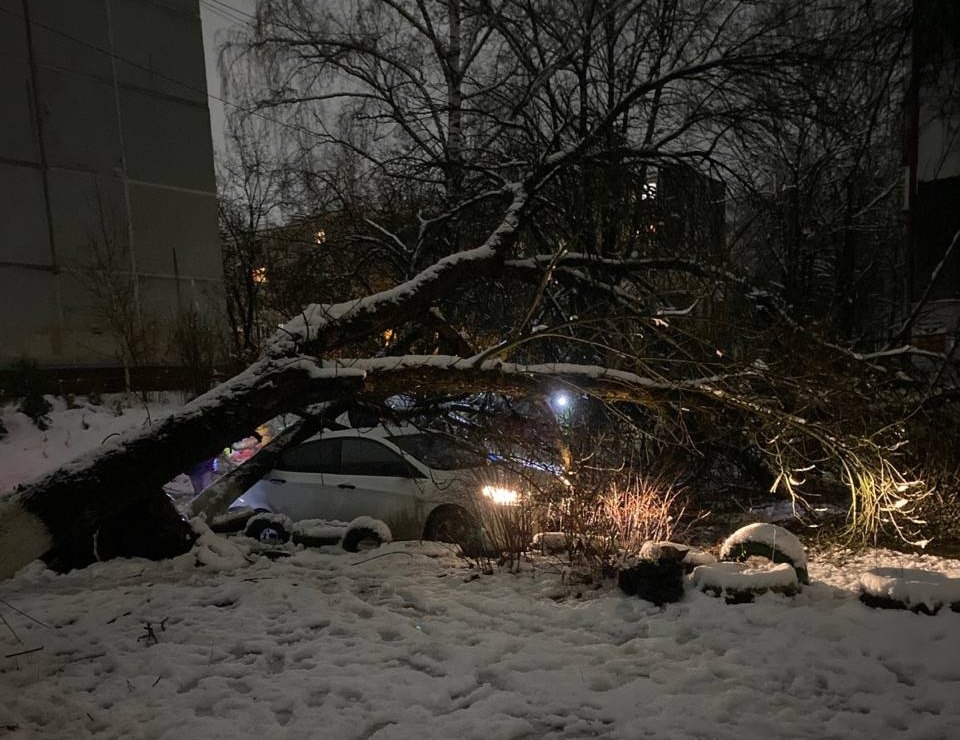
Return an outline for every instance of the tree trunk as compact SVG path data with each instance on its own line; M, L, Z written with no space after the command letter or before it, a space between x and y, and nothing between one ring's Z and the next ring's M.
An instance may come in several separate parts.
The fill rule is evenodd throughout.
M203 516L209 519L224 511L226 507L240 496L273 468L275 463L284 450L310 437L322 428L322 417L310 417L297 421L261 448L255 455L215 482L194 499L190 504L189 511L191 516Z
M192 401L180 411L158 423L127 434L23 487L0 502L0 578L4 578L58 546L75 547L78 539L85 539L122 509L147 505L159 495L164 483L203 459L211 457L230 443L249 434L260 423L279 414L299 409L309 403L346 395L362 381L362 376L347 373L313 384L313 363L287 359L275 361L261 360L220 387Z

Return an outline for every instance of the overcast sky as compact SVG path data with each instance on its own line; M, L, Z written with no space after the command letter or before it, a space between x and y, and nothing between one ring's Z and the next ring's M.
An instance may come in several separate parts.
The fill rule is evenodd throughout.
M249 19L257 0L200 0L200 9L203 33L208 94L210 94L209 105L211 120L211 128L214 146L218 151L223 149L224 106L217 98L221 97L221 88L217 60L219 48L227 36L227 31L238 23Z

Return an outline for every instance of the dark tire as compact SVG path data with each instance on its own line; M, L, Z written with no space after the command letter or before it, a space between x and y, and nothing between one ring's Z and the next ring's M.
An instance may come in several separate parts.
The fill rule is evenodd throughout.
M744 561L751 557L761 557L776 563L786 563L794 567L800 585L809 585L809 577L807 569L805 549L795 534L777 525L762 523L754 523L742 527L729 536L721 546L720 561ZM792 552L797 556L797 561L787 552Z
M261 543L271 545L285 543L290 540L290 534L283 525L269 520L260 519L256 521L252 521L247 527L245 531L245 535L257 540Z
M379 547L382 543L382 539L378 533L371 529L364 527L357 528L348 530L342 541L342 545L343 549L349 552L358 552Z
M484 546L481 530L473 516L463 508L455 505L443 505L432 511L427 521L424 532L424 540L446 542L459 545L467 557L476 557L490 554Z
M764 558L776 564L785 563L793 567L796 572L800 585L809 585L809 577L807 569L801 565L797 565L792 558L787 555L781 550L766 543L752 542L744 542L731 547L724 560L742 562L751 557L759 557Z

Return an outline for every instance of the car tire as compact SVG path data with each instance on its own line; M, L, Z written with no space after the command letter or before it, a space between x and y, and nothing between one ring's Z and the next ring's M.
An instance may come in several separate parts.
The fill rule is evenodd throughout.
M442 505L433 510L428 518L424 531L424 540L446 542L458 545L469 558L489 554L483 544L480 529L474 517L462 507L454 505Z
M751 557L761 557L777 564L786 563L793 567L801 585L810 585L805 550L796 535L781 527L770 524L752 524L740 528L724 541L721 547L720 560L742 562ZM776 542L771 544L770 533L774 534ZM758 537L757 532L763 533Z
M353 529L348 530L342 541L342 545L343 549L349 552L359 552L362 550L373 549L382 545L382 537L375 531L365 527L358 527Z
M250 522L243 533L247 536L257 540L263 544L280 544L288 542L291 536L289 531L281 524L267 519L256 519Z

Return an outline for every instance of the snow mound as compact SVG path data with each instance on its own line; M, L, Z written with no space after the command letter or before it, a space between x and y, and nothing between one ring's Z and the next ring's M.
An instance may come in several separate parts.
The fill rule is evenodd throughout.
M708 552L694 549L687 545L670 541L659 541L647 540L641 547L639 554L641 560L659 560L663 558L669 558L679 561L688 571L697 566L716 562L717 558Z
M322 539L333 539L338 540L342 538L350 526L348 523L335 520L313 519L304 519L296 522L293 526L292 533L299 538Z
M227 571L246 566L249 562L241 549L231 542L213 532L201 518L193 518L191 522L191 527L199 536L194 545L193 552L198 566L203 566L214 571Z
M808 583L806 550L796 536L782 527L768 523L755 523L740 528L728 537L721 546L720 560L743 560L752 556L764 557L776 563L789 563L795 570L800 583Z
M728 603L742 603L752 601L756 595L771 592L793 595L799 590L797 572L788 562L759 567L735 562L719 562L714 564L702 565L695 568L692 575L693 584L700 590L714 596L723 596Z
M951 578L941 573L916 569L890 568L874 568L862 574L859 581L861 600L869 606L884 608L900 608L934 615L943 605L949 605L956 611L960 611L960 578Z

